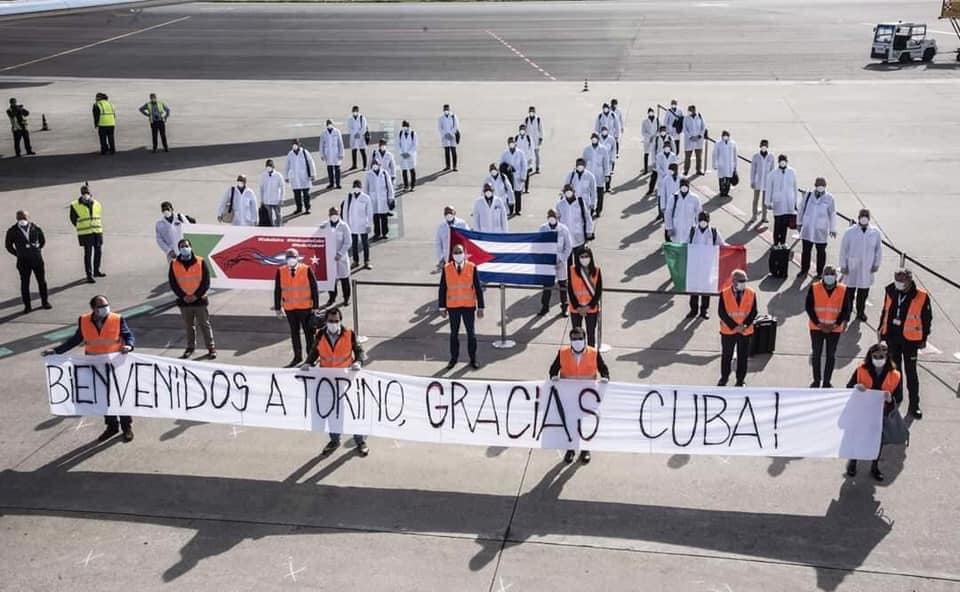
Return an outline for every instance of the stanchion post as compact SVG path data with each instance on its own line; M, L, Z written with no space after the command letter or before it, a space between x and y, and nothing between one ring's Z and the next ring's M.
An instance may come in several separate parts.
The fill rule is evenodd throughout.
M602 308L598 310L597 325L597 352L605 353L611 350L611 346L603 342L602 323Z
M905 268L906 266L906 258L907 256L906 252L901 252L900 256L900 260L899 267L901 268Z
M492 346L497 349L509 349L515 347L516 343L515 341L507 339L506 332L506 306L505 302L506 298L506 289L505 285L501 283L499 286L500 296L500 320L501 330L500 339L492 343Z
M353 328L358 343L363 343L369 339L359 333L359 297L357 280L351 278L352 295L353 301L352 306Z

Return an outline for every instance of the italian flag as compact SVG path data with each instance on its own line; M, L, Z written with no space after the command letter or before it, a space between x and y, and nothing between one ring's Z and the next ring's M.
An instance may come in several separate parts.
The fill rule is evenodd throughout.
M662 245L675 292L716 293L730 285L730 275L734 269L746 269L746 248L742 245L717 246L667 242Z

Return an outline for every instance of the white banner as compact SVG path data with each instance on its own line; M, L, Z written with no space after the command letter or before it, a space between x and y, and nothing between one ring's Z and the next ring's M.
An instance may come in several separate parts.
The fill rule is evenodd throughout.
M56 415L126 415L310 431L335 432L432 443L556 449L580 448L598 451L875 459L879 450L882 421L883 394L874 390L862 393L847 389L796 389L707 387L571 381L486 381L415 377L363 370L312 369L308 371L237 366L131 354L49 356L45 360L50 411Z

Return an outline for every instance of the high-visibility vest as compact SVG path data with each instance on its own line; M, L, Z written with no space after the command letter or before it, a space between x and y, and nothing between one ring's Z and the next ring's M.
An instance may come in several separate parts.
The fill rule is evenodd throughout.
M579 379L596 380L598 371L597 351L594 347L588 346L580 355L579 365L576 359L576 355L570 346L562 346L559 353L560 365L560 370L559 377L567 379Z
M887 373L882 382L878 383L877 379L865 365L861 364L857 369L856 375L857 383L864 385L867 389L885 391L892 394L898 386L901 380L901 375L898 370L891 368Z
M752 309L755 299L755 291L751 288L747 287L742 295L738 304L734 295L732 287L727 287L721 293L725 309L727 313L738 325L742 325ZM721 319L720 324L720 333L724 335L733 335L737 333L728 327L726 323ZM745 327L742 335L752 335L754 331L752 324Z
M195 263L188 267L178 258L171 262L175 279L181 290L187 295L195 295L202 282L203 268L203 258L197 255Z
M78 236L80 236L103 233L102 222L102 207L99 201L94 200L89 207L81 202L78 198L70 205L77 216L76 229Z
M911 301L902 325L902 333L903 337L906 341L917 342L923 342L923 327L921 315L923 308L926 303L928 295L926 291L920 288L916 288L916 294ZM888 333L887 328L890 321L890 313L892 306L892 300L889 295L885 295L883 314L883 321L880 326L880 333L882 337Z
M465 261L461 270L458 274L455 262L448 262L444 268L444 275L446 286L446 297L445 308L449 309L466 308L476 308L478 303L474 285L475 263Z
M571 283L571 286L577 302L582 303L590 302L593 296L587 288L587 284L580 276L576 265L569 267L568 279ZM595 288L599 278L599 268L591 275L590 280ZM597 305L588 307L588 314L594 314L598 312L600 306ZM577 311L577 307L574 301L571 301L568 306L569 311L573 313Z
M335 343L331 346L327 333L318 337L316 348L318 356L317 361L317 366L324 368L349 368L354 361L352 331L343 327Z
M121 351L123 344L120 333L121 325L121 315L116 313L110 313L104 321L99 332L93 321L91 312L81 316L79 320L81 334L84 341L85 353L89 355L112 353Z
M114 107L108 100L102 99L96 102L99 112L98 127L110 127L115 126L116 122Z
M293 276L288 268L280 270L281 300L283 310L287 311L298 310L308 310L313 307L313 303L309 281L308 267L301 263L296 266Z
M815 312L820 323L836 323L842 309L845 300L847 287L842 284L837 284L833 289L832 293L828 293L822 282L817 282L812 285L814 305ZM837 323L832 330L833 333L842 333L845 328ZM808 326L811 331L818 331L819 327L810 320L808 320Z
M165 107L163 102L158 99L156 102L156 116L158 121L162 121L164 117L165 113ZM154 121L154 116L153 107L149 101L147 104L148 115L151 121Z

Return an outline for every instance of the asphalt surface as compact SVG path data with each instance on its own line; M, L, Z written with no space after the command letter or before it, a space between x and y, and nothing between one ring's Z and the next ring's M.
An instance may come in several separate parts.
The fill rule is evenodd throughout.
M719 80L805 80L867 78L957 77L959 66L952 53L958 42L946 23L936 21L938 2L846 0L744 0L687 2L653 0L632 2L570 2L374 4L198 4L146 9L141 13L96 13L5 23L0 28L0 75L197 79L397 80ZM933 64L883 66L868 60L873 23L900 19L927 22L944 51ZM18 65L129 33L135 34L69 54L23 66Z

